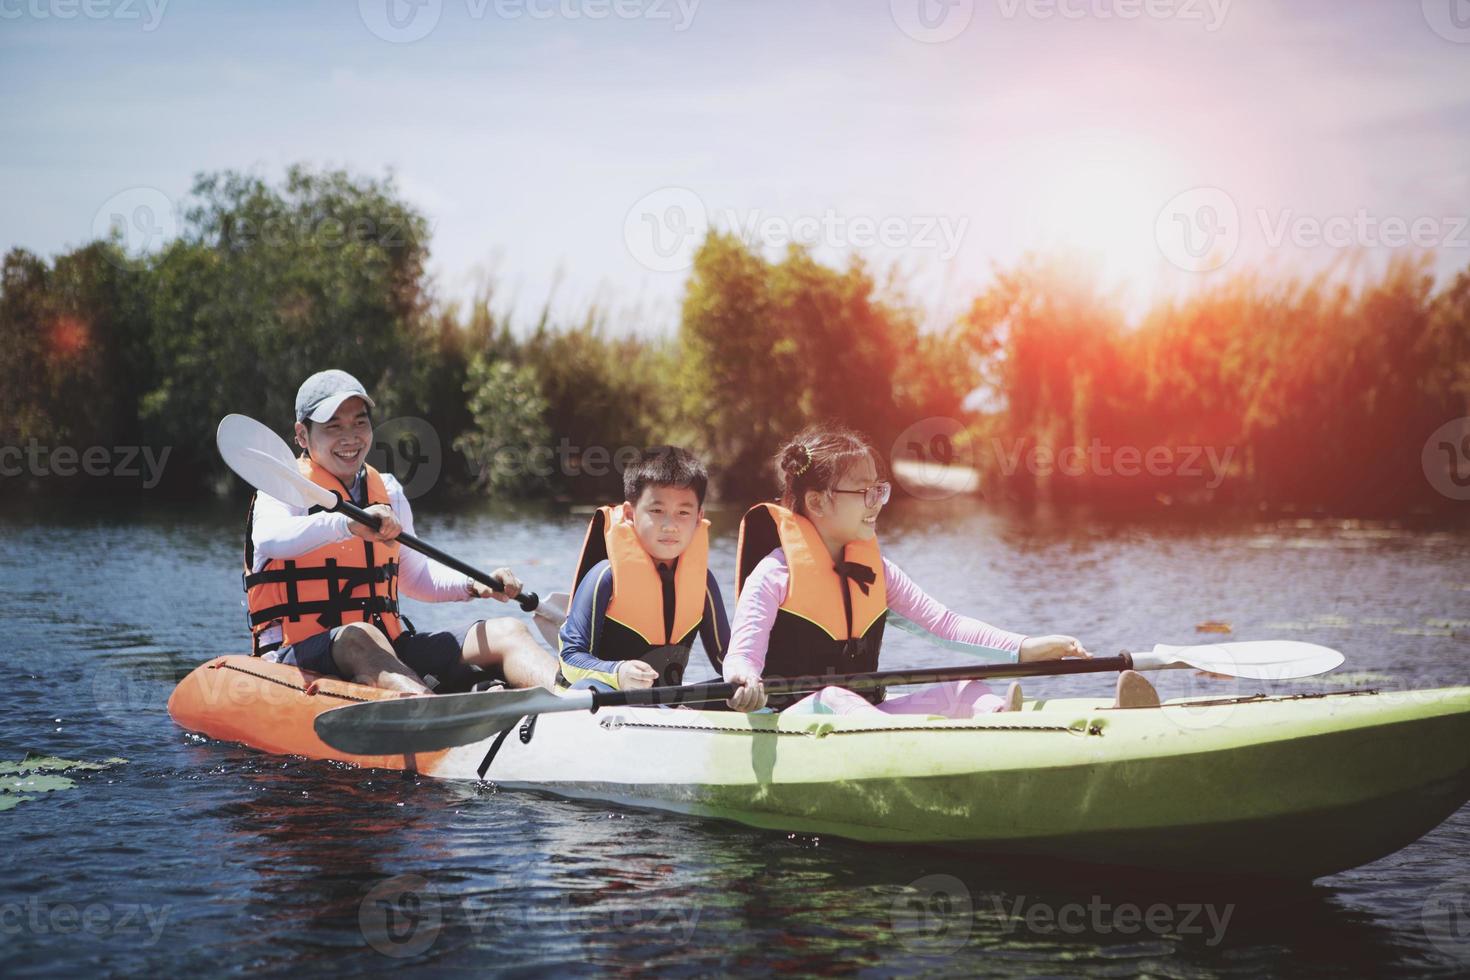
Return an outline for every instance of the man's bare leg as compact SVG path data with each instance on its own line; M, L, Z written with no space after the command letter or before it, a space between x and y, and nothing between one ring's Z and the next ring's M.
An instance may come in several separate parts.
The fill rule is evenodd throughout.
M343 675L357 683L407 694L428 694L432 693L415 672L397 658L387 637L374 625L363 623L352 623L342 628L333 640L331 651L333 658Z
M463 662L502 675L511 688L543 687L553 689L557 672L557 660L541 646L524 623L516 619L500 618L477 622L467 634L462 650Z

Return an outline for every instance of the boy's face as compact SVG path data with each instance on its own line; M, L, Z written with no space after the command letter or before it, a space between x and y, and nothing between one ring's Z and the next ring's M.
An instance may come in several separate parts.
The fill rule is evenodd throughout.
M679 557L688 547L703 516L703 512L694 489L667 486L649 485L643 489L638 501L623 504L624 519L633 524L637 536L644 549L657 561L671 561Z
M373 433L366 403L361 398L353 397L344 401L326 423L315 423L309 427L299 421L296 425L297 443L307 450L313 460L349 487L356 476L372 445Z

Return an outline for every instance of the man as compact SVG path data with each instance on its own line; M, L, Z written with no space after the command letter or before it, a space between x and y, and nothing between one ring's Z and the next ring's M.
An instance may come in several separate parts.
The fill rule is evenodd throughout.
M503 602L519 594L521 582L508 567L493 572L506 588L501 594L396 543L399 533L412 533L412 511L395 477L380 473L364 462L372 446L371 399L357 379L338 369L313 374L300 387L295 402L295 441L305 451L298 461L303 475L349 499L382 520L376 531L339 513L293 507L260 492L254 497L247 522L245 584L255 654L307 670L408 694L430 694L429 678L444 680L470 666L483 668L513 687L554 686L557 662L537 642L522 621L508 618L477 621L454 631L416 633L399 613L398 594L433 603L492 597Z

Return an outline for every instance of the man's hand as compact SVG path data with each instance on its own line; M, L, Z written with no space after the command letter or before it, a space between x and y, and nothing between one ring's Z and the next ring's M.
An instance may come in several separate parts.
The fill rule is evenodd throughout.
M727 702L728 706L735 711L750 712L759 710L766 705L767 697L760 677L741 673L729 678L729 682L738 685L734 694Z
M497 579L503 584L504 592L497 592L480 582L474 580L470 581L471 594L477 598L492 598L503 603L516 597L521 591L523 584L515 574L508 568L499 568L494 571L491 577Z
M380 526L376 531L367 525L356 521L351 521L348 526L353 535L370 542L387 542L397 538L403 527L389 505L379 504L366 508L366 513L380 518Z
M624 661L617 669L618 686L620 690L630 690L652 687L659 678L658 672L653 669L649 664L640 660Z
M1026 638L1021 645L1018 660L1022 663L1069 658L1091 658L1091 655L1076 638L1064 635L1047 635Z

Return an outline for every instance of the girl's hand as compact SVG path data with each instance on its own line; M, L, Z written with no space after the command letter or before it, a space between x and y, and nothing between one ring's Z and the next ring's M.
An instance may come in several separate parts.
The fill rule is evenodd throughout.
M729 678L729 682L739 686L734 694L727 702L728 706L735 711L750 712L759 710L765 706L767 699L760 677L743 674L737 674Z
M1029 637L1021 644L1018 661L1023 663L1068 658L1091 658L1091 655L1076 638L1065 635L1048 635Z

